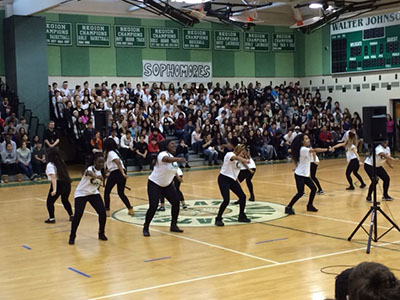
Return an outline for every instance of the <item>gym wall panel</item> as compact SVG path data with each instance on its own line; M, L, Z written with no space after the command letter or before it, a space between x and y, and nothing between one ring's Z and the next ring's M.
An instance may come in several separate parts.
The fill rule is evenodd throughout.
M61 47L57 46L47 46L48 60L48 72L49 76L61 74ZM59 21L59 15L57 14L48 14L46 15L42 14L40 15L45 16L47 21Z
M274 27L272 26L256 26L254 31L263 32L267 32L269 33L270 43L270 51L268 52L255 52L254 56L255 58L255 76L258 77L274 77L275 75L275 53L271 51L273 50L271 49L272 43L272 34L274 31Z
M89 47L80 47L76 46L76 28L75 23L88 23L88 16L82 15L73 15L59 14L59 21L64 22L69 22L73 23L72 27L73 37L73 41L72 46L68 46L60 47L61 53L61 75L66 76L88 76L92 75L90 72Z
M213 77L236 77L235 68L235 51L214 50L214 43L212 43L212 54L213 58L212 62L213 66ZM214 23L212 23L212 30L231 30L232 28L226 25ZM212 34L212 42L214 39L213 32Z
M280 77L293 76L295 72L294 67L295 67L295 63L294 56L297 49L294 51L287 51L289 52L280 51L275 52L275 76ZM282 33L287 32L293 33L294 31L288 27L279 26L275 26L277 27L274 27L274 32L278 33Z
M4 57L5 53L4 48L4 25L3 20L5 17L5 13L4 11L0 11L0 75L4 75L5 73L5 62Z
M120 77L129 76L135 76L139 77L142 73L142 48L128 48L115 47L116 71L116 75ZM140 19L124 18L116 17L114 22L115 24L140 26L142 23Z
M114 45L114 22L115 18L113 17L92 16L88 16L88 23L105 24L110 24L110 47L89 47L89 71L92 76L116 76L116 53Z
M149 34L149 27L165 27L165 22L167 21L160 19L142 19L142 25L146 26L147 41L147 46L146 48L142 48L142 59L153 60L167 60L166 51L166 49L158 49L150 48L149 43L150 43ZM140 68L140 73L141 75L142 68L142 64L140 64L141 70Z
M180 49L166 49L166 60L169 61L189 61L191 60L190 55L190 50L184 50L182 44L183 44L182 29L183 27L176 23L170 20L166 20L165 23L165 27L179 28L179 32L180 44Z

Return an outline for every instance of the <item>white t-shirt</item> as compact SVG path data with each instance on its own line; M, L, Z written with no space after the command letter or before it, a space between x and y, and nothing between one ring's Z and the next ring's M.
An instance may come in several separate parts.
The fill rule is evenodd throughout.
M178 167L176 175L179 176L183 176L183 174L182 170Z
M162 159L165 157L174 157L166 151L163 151L158 154L157 159L157 163L156 163L152 172L149 177L149 180L162 187L167 187L172 181L174 177L177 173L177 171L179 167L177 163L176 162L172 163L163 162Z
M320 161L318 155L317 157L316 153L314 158L314 154L310 152L309 152L311 159L311 163L318 164L319 164Z
M302 146L300 150L300 154L299 161L295 169L295 174L301 176L305 177L309 177L310 175L310 165L313 160L313 158L310 154L310 148L309 148Z
M107 168L109 172L111 172L115 170L118 170L118 168L117 164L112 160L117 159L121 162L122 168L124 168L125 170L124 164L123 162L115 151L110 151L107 156L106 165Z
M256 169L256 165L253 159L250 156L250 163L248 163L249 170L250 169ZM240 170L246 170L246 168L241 162L240 165Z
M75 191L74 197L76 198L99 194L99 187L101 184L101 180L92 178L92 177L85 175L89 171L93 173L97 176L102 176L101 171L97 170L96 170L94 166L89 166L86 170L84 174Z
M377 154L382 153L383 153L387 155L390 155L390 148L388 147L384 148L382 145L378 145L375 149L376 161L376 167L380 167L383 166L383 165L386 160L385 158L380 158L382 157ZM373 160L372 155L371 155L366 158L365 163L371 166L373 166Z
M353 143L350 148L351 149L346 149L346 157L348 162L349 162L353 159L358 157L356 155L353 150L354 149L356 149L356 147Z
M240 162L235 160L231 161L231 157L235 156L234 152L229 152L225 155L224 160L220 173L221 174L228 177L234 179L232 180L237 180L237 178L241 168L241 164Z
M57 169L55 165L53 163L49 162L46 167L46 173L48 180L52 180L51 179L50 175L55 175L57 180L58 180L57 173Z

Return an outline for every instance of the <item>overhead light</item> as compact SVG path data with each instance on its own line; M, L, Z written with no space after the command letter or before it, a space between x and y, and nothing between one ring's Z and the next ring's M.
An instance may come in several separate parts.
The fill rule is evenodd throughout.
M311 3L310 5L309 3L309 8L314 9L319 9L323 7L324 6L320 3Z
M171 2L183 3L192 4L199 4L211 1L209 0L171 0Z

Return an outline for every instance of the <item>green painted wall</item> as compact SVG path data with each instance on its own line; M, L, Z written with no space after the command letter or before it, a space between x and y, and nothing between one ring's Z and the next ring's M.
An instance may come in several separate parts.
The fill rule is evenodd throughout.
M141 77L143 59L211 62L213 63L213 77L291 77L295 76L297 52L270 52L262 53L258 52L201 50L168 49L134 48L114 48L113 34L111 34L111 46L107 48L93 47L76 47L75 39L72 46L48 46L48 54L49 76L128 76ZM114 17L91 16L60 14L43 14L48 20L69 22L73 23L73 30L75 30L74 22L95 23L140 25L147 27L152 26L183 28L178 24L169 20L155 19L141 19ZM205 23L196 24L194 28L202 28L214 30L239 30L228 25L204 22ZM253 30L271 33L270 40L273 32L294 32L290 29L284 27L264 26L257 25Z
M296 52L271 52L262 53L258 52L230 51L167 49L133 48L114 48L113 34L111 34L111 46L107 48L87 47L77 47L75 39L72 46L47 46L48 58L48 68L49 76L105 76L140 77L142 72L142 59L163 60L175 60L207 62L213 62L213 76L218 77L298 77L326 75L330 75L330 47L329 26L307 36L300 32L296 32ZM80 22L84 23L89 22L97 23L141 25L147 27L151 26L182 27L170 20L152 19L140 19L117 17L95 16L60 14L40 14L50 21L61 21L73 23L73 39L76 37L74 24ZM253 30L258 31L269 32L272 39L272 32L293 32L293 30L286 27L257 25ZM221 24L204 22L193 26L195 28L238 30L229 26ZM0 42L0 75L5 75L4 50L4 42ZM3 25L4 11L0 11L0 41L4 41L4 32Z

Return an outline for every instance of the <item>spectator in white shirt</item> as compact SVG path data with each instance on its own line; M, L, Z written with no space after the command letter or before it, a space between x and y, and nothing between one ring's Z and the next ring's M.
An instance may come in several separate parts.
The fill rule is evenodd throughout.
M68 81L64 81L63 83L63 87L60 90L63 96L68 98L68 100L71 96L71 92L68 88Z
M122 135L120 145L120 151L122 156L125 161L129 158L133 157L135 149L134 148L134 143L131 132L129 130L125 133L127 134Z
M120 140L117 135L117 132L114 128L113 131L112 129L110 133L112 134L108 137L111 138L115 141L115 142L118 147L119 147L120 143Z
M124 96L128 93L127 92L124 88L124 84L121 83L119 86L119 88L120 89L116 90L116 96L118 96L122 98L122 97L126 97Z

